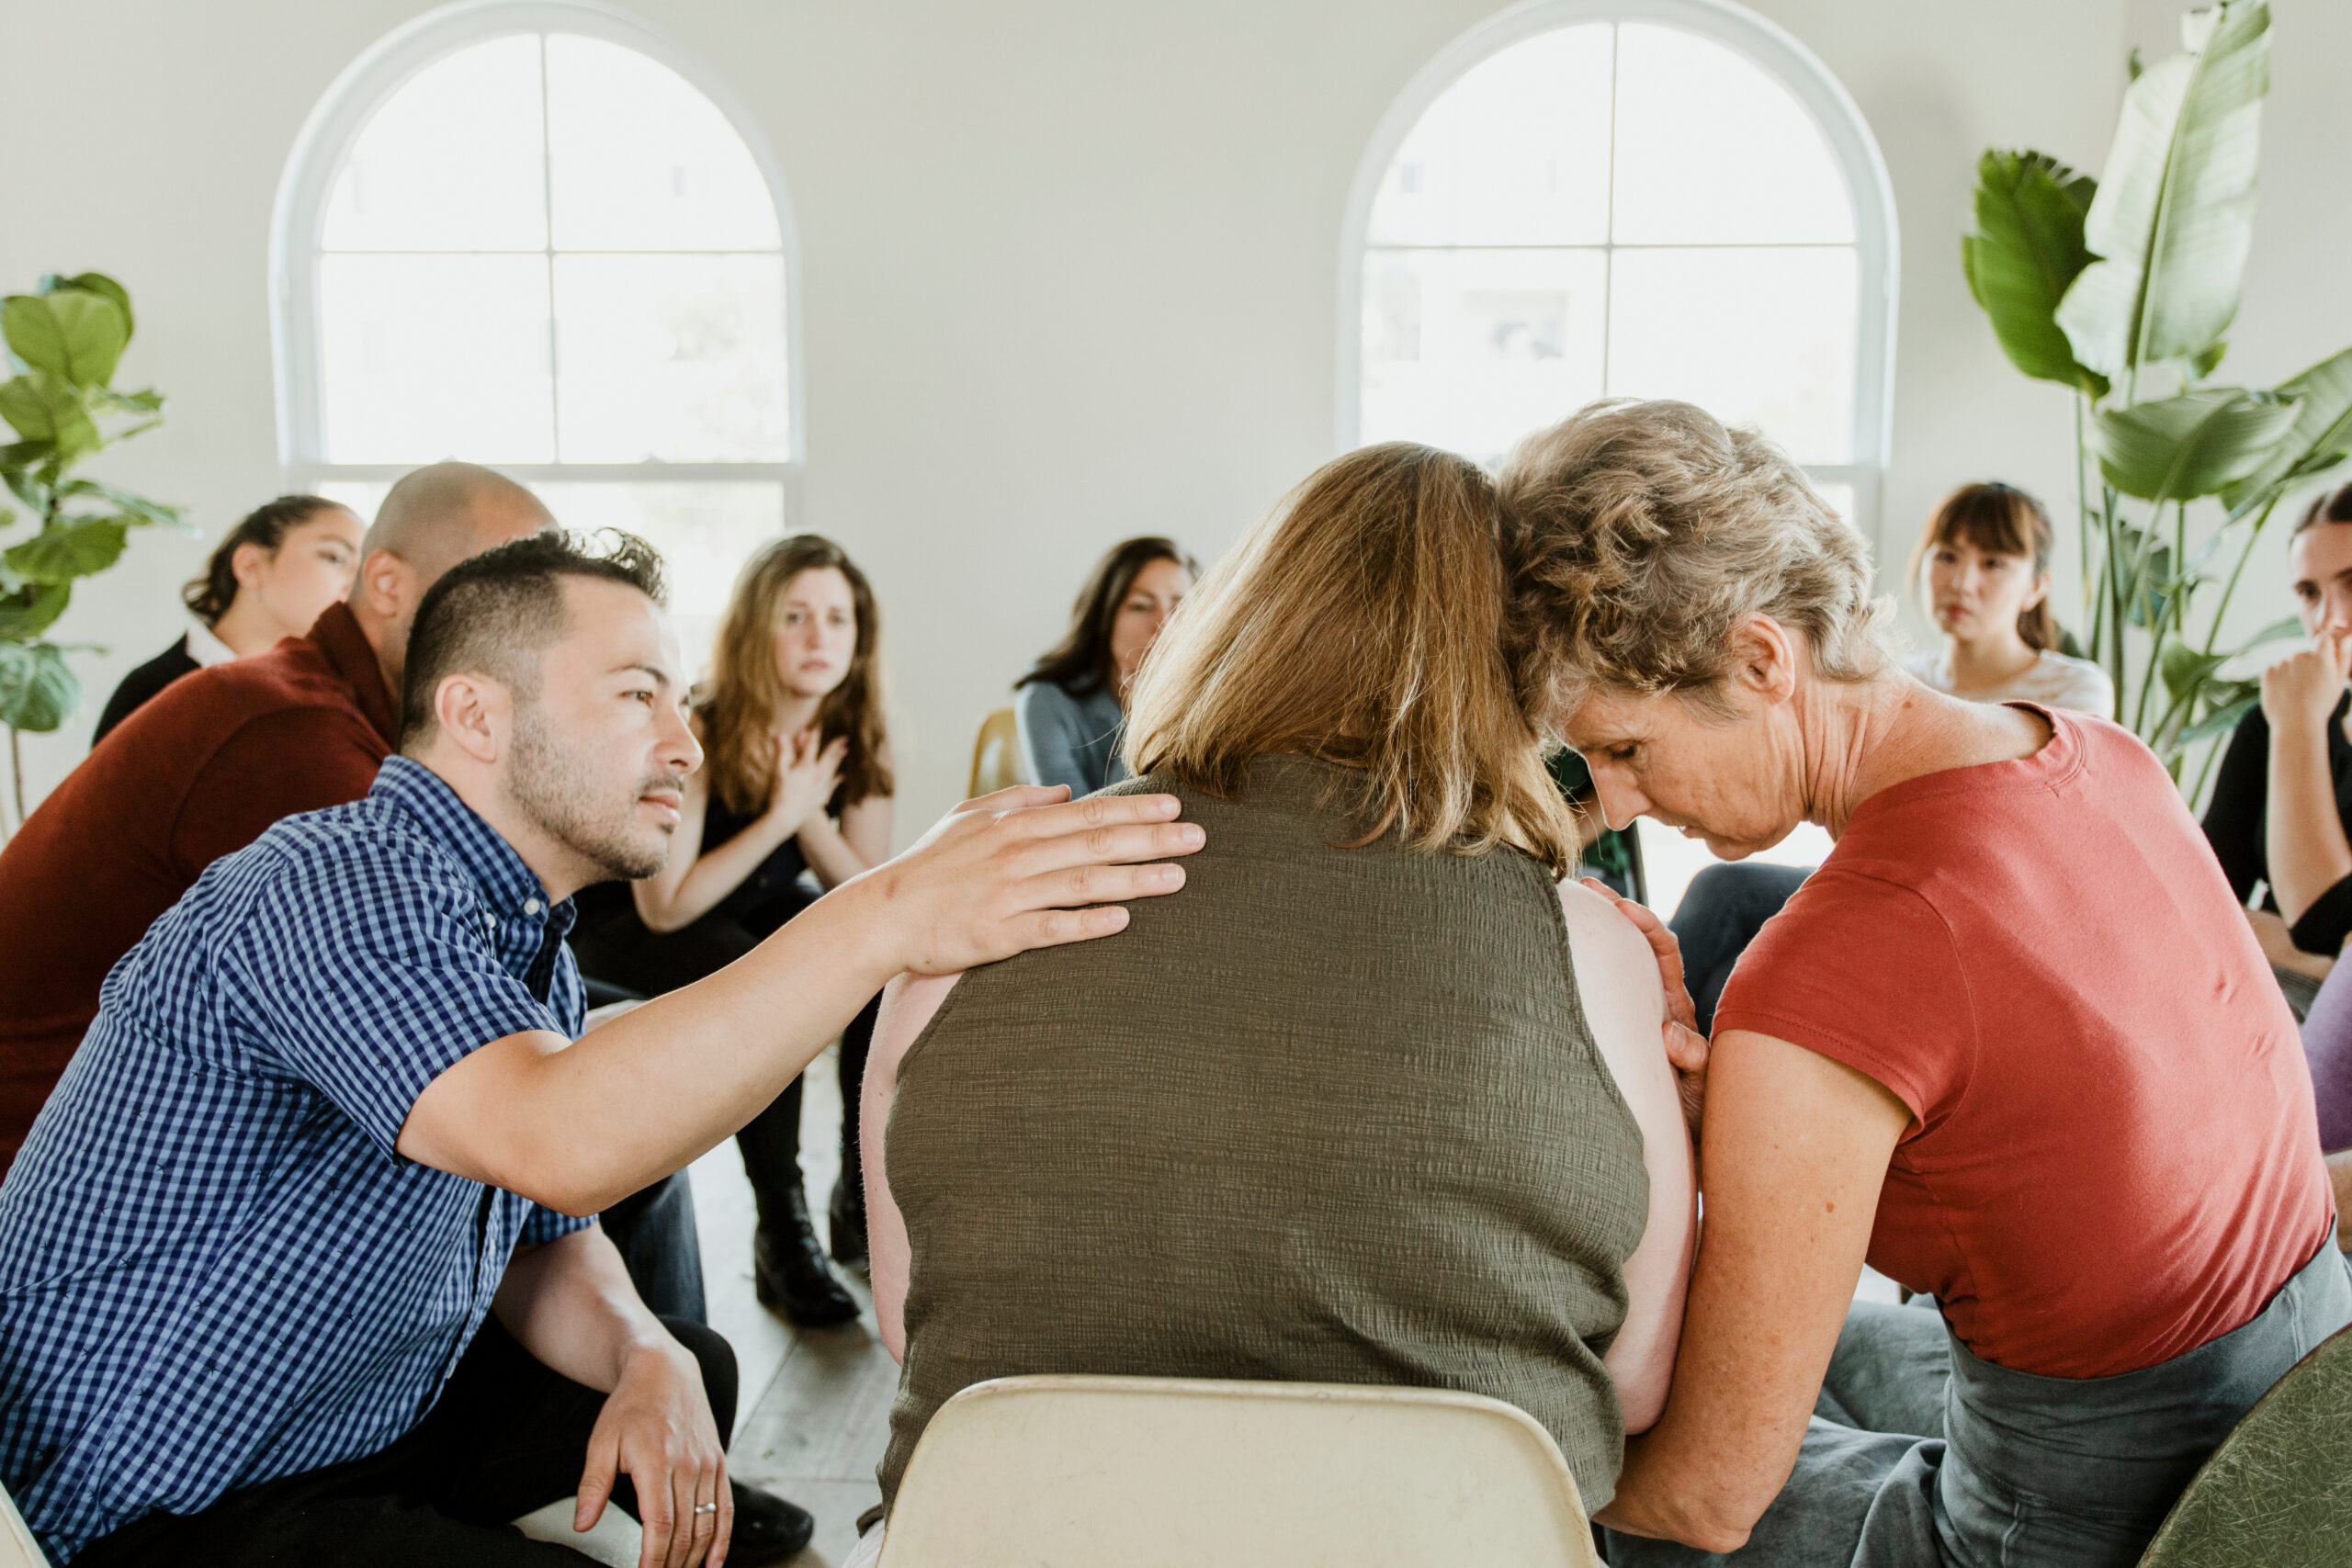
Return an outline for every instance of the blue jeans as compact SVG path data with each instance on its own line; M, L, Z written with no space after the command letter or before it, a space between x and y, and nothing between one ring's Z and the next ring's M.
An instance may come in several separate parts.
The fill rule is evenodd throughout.
M2252 1404L2315 1346L2352 1319L2352 1269L2332 1236L2246 1325L2166 1362L2118 1376L2080 1380L2041 1377L1979 1360L1923 1308L1855 1304L1791 1477L1738 1552L1716 1555L1672 1542L1605 1532L1611 1568L2132 1568L2187 1483ZM1860 1429L1824 1416L1824 1409L1894 1430Z

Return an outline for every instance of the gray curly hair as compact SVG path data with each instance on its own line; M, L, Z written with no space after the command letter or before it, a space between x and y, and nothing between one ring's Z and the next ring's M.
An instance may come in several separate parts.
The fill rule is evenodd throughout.
M1508 457L1498 480L1511 600L1507 637L1514 673L1530 711L1549 716L1573 708L1597 689L1646 694L1675 692L1700 707L1725 712L1717 688L1731 670L1730 633L1744 617L1759 612L1804 634L1816 675L1840 682L1871 680L1885 672L1893 654L1881 624L1892 601L1872 598L1872 566L1863 539L1831 513L1790 458L1758 432L1727 428L1702 409L1683 401L1609 400L1589 405L1561 423L1526 437Z

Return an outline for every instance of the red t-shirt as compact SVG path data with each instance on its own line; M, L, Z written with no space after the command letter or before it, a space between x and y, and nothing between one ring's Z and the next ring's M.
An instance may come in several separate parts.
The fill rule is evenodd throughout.
M1850 1066L1885 1086L1914 1112L1883 1188L1868 1258L1875 1269L1912 1289L1935 1293L1958 1337L1979 1358L2039 1375L2087 1379L2169 1360L2244 1324L2329 1239L2333 1198L2319 1150L2312 1087L2294 1021L2221 871L2165 770L2137 739L2102 720L2038 708L2056 735L2035 757L1935 773L1895 784L1862 801L1832 854L1750 945L1724 992L1713 1028L1771 1034Z
M374 651L346 606L329 608L306 637L287 639L270 651L185 674L131 714L34 811L0 853L0 1149L4 1174L96 1011L104 976L217 858L244 847L281 817L362 798L394 744L394 711Z

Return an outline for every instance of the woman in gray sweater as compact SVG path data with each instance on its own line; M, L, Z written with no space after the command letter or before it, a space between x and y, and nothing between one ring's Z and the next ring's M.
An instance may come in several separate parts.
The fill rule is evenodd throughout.
M1119 543L1099 561L1075 604L1067 636L1016 685L1015 710L1023 757L1031 780L1038 784L1068 784L1075 799L1128 776L1117 751L1127 688L1160 630L1191 587L1198 568L1171 539L1145 536Z

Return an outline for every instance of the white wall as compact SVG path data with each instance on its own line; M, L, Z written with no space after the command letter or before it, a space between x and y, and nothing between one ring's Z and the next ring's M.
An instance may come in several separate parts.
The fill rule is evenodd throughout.
M1388 102L1430 53L1494 8L1491 0L1005 0L981 6L953 0L636 0L635 11L702 53L759 120L788 182L803 240L808 473L803 525L837 536L874 570L900 708L908 824L925 821L960 792L973 725L1058 627L1084 567L1117 536L1168 531L1210 558L1332 449L1335 292L1341 209L1362 148ZM82 0L71 6L11 6L6 27L12 57L91 65L13 73L0 98L10 220L0 231L0 283L23 288L41 270L107 269L133 289L141 321L125 374L171 394L170 424L100 461L104 475L191 506L209 535L278 488L265 276L270 203L286 153L312 103L352 56L423 6L407 1ZM2071 446L2064 396L2010 372L1966 295L1955 260L1977 152L1987 144L2038 146L2096 168L2113 124L2125 39L2169 24L2170 6L2125 0L1763 0L1844 79L1876 131L1894 175L1904 247L1890 537L1898 558L1913 521L1951 483L1997 473L2064 502ZM2266 167L2267 196L2233 370L2275 378L2352 339L2352 303L2338 286L2352 235L2344 118L2325 64L2352 51L2352 8L2328 0L2278 0L2281 43ZM37 790L77 760L98 697L173 634L173 588L200 558L201 542L149 537L77 602L59 635L113 649L78 661L94 698L72 731L28 746Z

